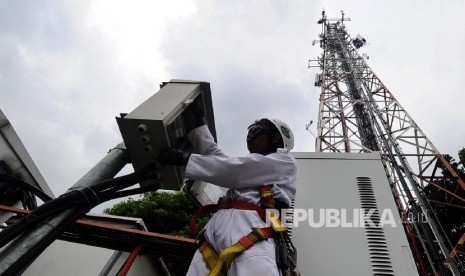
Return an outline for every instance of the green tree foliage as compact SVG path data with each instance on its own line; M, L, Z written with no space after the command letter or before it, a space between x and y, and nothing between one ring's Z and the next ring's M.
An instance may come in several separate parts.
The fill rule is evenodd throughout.
M142 199L136 200L129 198L128 200L118 203L112 207L104 210L105 213L113 215L142 218L149 231L153 232L177 235L187 237L191 235L188 229L188 224L190 220L194 215L198 209L187 197L184 192L151 192L144 194Z
M462 169L465 165L465 148L463 148L458 152L459 158L459 162L462 166Z
M430 201L441 224L453 246L455 245L460 238L465 232L465 203L458 199L454 199L445 192L433 185L429 185L425 187L425 192L426 196ZM439 186L448 190L456 194L462 198L465 198L465 190L458 186L456 181L445 168L442 168L442 173L448 180L435 183ZM447 155L444 156L456 171L462 180L465 180L465 148L462 148L458 153L460 161L456 162L451 156Z
M149 231L154 232L186 237L191 237L191 233L188 225L191 219L199 209L188 198L184 192L150 192L143 195L142 199L136 200L130 198L127 200L119 203L103 211L108 214L130 217L142 218ZM189 262L181 262L173 260L164 260L172 275L185 275L189 266ZM198 226L202 227L208 222L208 218L203 218L198 221Z

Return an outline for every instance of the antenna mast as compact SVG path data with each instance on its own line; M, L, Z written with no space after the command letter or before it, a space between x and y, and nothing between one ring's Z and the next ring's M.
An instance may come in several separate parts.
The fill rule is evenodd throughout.
M445 204L464 203L465 200L456 193L465 189L465 183L450 164L432 143L411 117L371 69L357 50L366 44L366 39L359 35L353 38L347 33L344 22L350 21L341 10L341 19L328 19L324 10L318 22L323 27L318 39L313 44L319 44L323 51L317 59L309 61L309 67L320 68L321 72L315 75L315 85L321 88L316 144L316 152L352 152L357 153L379 151L382 156L382 161L407 234L421 273L430 273L448 275L449 270L454 276L464 272L463 261L449 241L425 195L424 188L428 185L436 185L441 182L454 182L455 189L440 187L448 196ZM444 169L447 173L442 174L438 168Z

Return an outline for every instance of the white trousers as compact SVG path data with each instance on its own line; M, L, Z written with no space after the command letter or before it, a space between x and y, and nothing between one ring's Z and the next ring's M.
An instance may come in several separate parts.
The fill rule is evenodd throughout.
M223 209L214 214L205 228L205 237L218 254L228 247L238 242L238 240L252 231L252 227L265 227L265 224L255 211L230 209ZM257 242L250 248L240 254L231 265L227 275L230 276L260 276L262 275L279 276L280 274L276 264L275 253L275 244L273 239L269 239ZM205 262L201 253L197 249L187 273L188 276L206 276L210 270Z

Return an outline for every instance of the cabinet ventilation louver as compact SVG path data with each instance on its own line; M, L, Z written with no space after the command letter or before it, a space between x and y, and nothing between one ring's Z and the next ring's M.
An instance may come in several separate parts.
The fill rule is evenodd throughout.
M360 201L364 215L371 214L371 216L364 219L364 223L369 255L374 276L395 276L391 261L383 228L379 226L380 222L380 213L375 196L372 183L370 177L357 177L356 179ZM371 224L369 219L371 219Z

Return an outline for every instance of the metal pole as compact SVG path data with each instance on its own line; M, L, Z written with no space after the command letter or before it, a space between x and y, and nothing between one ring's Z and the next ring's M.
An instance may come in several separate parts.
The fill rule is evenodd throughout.
M96 183L104 180L113 178L129 161L129 156L123 143L120 143L108 152L107 155L88 172L72 186L69 190L85 186L91 186Z
M126 261L123 265L119 273L118 272L118 276L126 276L136 259L140 252L142 248L142 245L140 244L135 247Z
M101 271L98 276L105 276L109 275L115 264L119 259L121 256L123 252L121 251L114 251L114 252Z
M61 235L66 227L71 223L75 222L81 213L79 208L73 207L49 218L41 224L34 227L10 243L6 247L0 254L0 275L20 275L57 237ZM90 187L94 184L101 181L113 178L129 161L129 157L126 151L124 144L120 143L107 153L107 155L69 189L69 190L85 186Z

